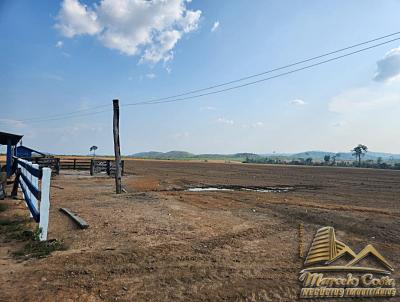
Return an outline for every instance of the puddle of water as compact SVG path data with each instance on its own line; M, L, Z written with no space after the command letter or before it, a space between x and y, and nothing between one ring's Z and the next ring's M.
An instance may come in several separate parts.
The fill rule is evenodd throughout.
M248 188L244 187L232 188L228 188L208 187L193 187L195 188L190 188L185 190L185 191L192 192L205 192L226 191L248 191L252 192L271 193L284 193L294 189L294 188L290 187L286 187L268 188Z
M213 191L235 191L232 189L223 188L209 187L204 188L202 187L199 187L195 188L190 188L185 191L192 192L196 192Z
M288 191L293 190L293 188L280 188L262 189L252 189L244 188L240 190L256 192L267 193L281 193L290 192Z

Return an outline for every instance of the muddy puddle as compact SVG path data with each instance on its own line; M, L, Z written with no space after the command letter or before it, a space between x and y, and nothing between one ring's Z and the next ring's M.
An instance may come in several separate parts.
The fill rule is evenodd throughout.
M185 189L184 190L184 191L189 192L218 192L222 191L223 192L244 191L252 192L269 193L285 193L291 191L292 191L296 188L292 187L252 187L230 186L210 186L208 187L204 186L200 186L196 187L193 187Z

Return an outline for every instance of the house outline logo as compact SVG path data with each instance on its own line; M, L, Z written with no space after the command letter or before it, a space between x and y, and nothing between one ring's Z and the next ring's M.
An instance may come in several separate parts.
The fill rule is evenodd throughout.
M323 227L318 230L314 238L303 266L309 266L323 262L323 266L320 266L304 269L300 272L311 271L352 271L373 272L385 274L389 274L394 271L393 267L386 260L372 245L368 245L357 254L347 245L336 239L335 231L333 227ZM385 269L379 269L370 267L354 266L369 255L375 256L376 259L382 264ZM345 265L337 266L331 264L340 258L347 255L353 258L353 259Z
M394 269L384 257L373 245L369 244L356 253L347 245L337 239L334 228L327 226L317 230L310 247L306 258L304 262L304 267L300 272L300 276L299 280L303 282L303 286L300 294L300 298L365 297L390 297L396 295L395 281L390 276ZM380 268L360 265L363 260L371 257L373 257L374 263L380 266ZM337 265L339 258L342 262L350 257L350 260L344 264Z

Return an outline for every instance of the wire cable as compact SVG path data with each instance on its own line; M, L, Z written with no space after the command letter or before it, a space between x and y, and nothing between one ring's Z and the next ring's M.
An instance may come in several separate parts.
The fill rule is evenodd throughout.
M395 41L400 40L400 37L394 39L377 44L355 51L342 55L322 61L286 72L282 73L269 77L258 80L235 86L210 92L182 98L177 98L170 100L151 101L141 102L123 104L120 106L152 105L153 104L167 103L180 101L197 98L224 92L244 87L252 85L280 77L311 68L346 57L371 49L390 43Z
M51 118L39 120L37 120L29 122L30 124L35 123L39 123L43 122L60 120L69 119L73 118L90 116L99 114L107 112L112 112L112 108L111 110L107 109L109 110L96 111L94 112L85 113L72 116L68 116Z
M158 98L157 99L149 100L147 101L159 101L168 99L175 98L200 92L213 89L232 84L253 78L270 73L299 65L328 56L347 50L361 46L367 44L380 40L396 35L400 34L400 32L396 32L394 33L356 44L346 47L333 51L306 59L300 61L275 68L259 73L247 76L234 80L233 80L219 84L214 85L203 88L192 90L178 94L170 96ZM145 101L137 101L140 102L147 102Z
M84 109L77 110L66 113L52 115L48 116L40 117L33 117L28 119L20 120L18 121L25 122L29 122L37 120L41 120L43 119L60 117L72 115L83 112L90 111L96 109L108 107L112 107L112 104L106 104L108 105L103 104L105 105L101 105Z
M154 104L167 103L181 101L206 96L244 87L262 82L290 74L317 66L352 55L374 48L399 40L400 38L393 39L361 49L313 64L276 75L258 80L218 90L192 96L181 98L183 96L190 95L196 93L213 89L225 86L243 81L292 67L325 57L330 55L348 50L396 35L400 34L400 32L396 32L391 34L390 34L373 39L346 47L320 55L272 69L262 72L219 84L214 85L199 89L192 90L178 94L149 100L139 101L131 103L122 103L121 106L149 105ZM71 112L40 117L18 120L20 122L33 122L48 121L64 119L85 116L106 112L109 110L90 112L93 110L111 106L111 104L105 104L85 109L77 110ZM80 114L78 113L89 111L88 113Z

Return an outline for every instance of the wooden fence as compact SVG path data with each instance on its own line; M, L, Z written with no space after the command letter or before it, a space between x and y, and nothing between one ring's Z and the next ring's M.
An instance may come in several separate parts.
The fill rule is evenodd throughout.
M59 175L60 171L60 158L48 157L36 157L38 158L33 158L29 159L34 163L37 164L42 168L46 167L51 169L53 173Z
M63 169L76 170L85 170L90 171L91 163L91 159L86 159L66 158L61 158L60 161L60 169L65 170Z
M111 176L111 175L115 175L115 161L113 160L92 159L76 158L57 158L53 157L45 158L41 158L36 158L23 159L36 164L41 168L50 168L54 174L59 174L61 170L73 170L90 171L90 174L93 175L104 172ZM124 161L121 161L121 170L123 176L124 170Z
M37 164L18 158L13 157L17 164L16 176L11 196L15 197L18 192L18 187L22 190L24 199L32 217L39 225L39 239L43 241L47 240L48 224L49 220L50 196L51 168L42 168Z
M93 175L99 173L105 173L110 176L115 175L116 167L115 160L98 160L92 159L91 161L90 174ZM121 161L121 175L125 174L124 173L124 161Z

